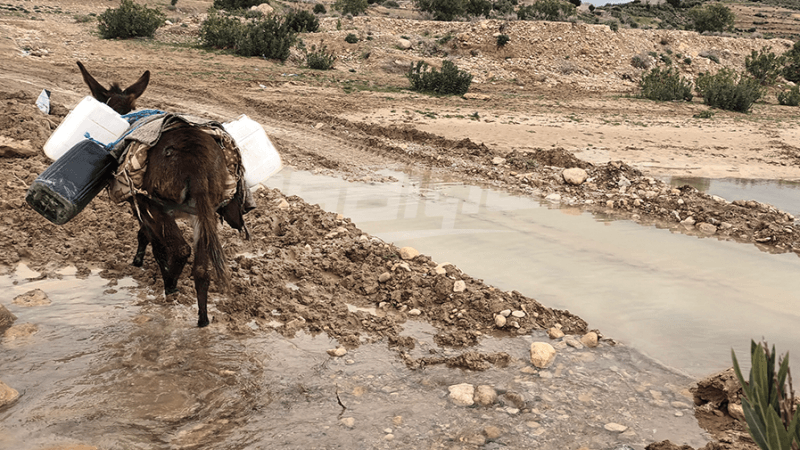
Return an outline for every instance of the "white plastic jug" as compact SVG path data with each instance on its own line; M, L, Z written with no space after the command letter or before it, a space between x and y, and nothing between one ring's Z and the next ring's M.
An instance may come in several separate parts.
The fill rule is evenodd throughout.
M282 169L282 162L279 154L269 139L264 130L259 123L249 118L245 115L241 115L237 120L224 123L223 127L233 138L241 152L243 165L245 170L244 177L248 188L254 187Z
M51 160L56 160L84 138L87 131L92 138L105 145L117 140L129 127L128 122L108 106L91 97L87 96L69 113L53 133L43 147L45 153Z

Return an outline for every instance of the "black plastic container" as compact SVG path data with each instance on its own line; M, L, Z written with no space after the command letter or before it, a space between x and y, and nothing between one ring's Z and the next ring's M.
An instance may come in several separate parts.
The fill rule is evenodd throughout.
M61 225L69 221L87 206L90 202L110 181L118 163L101 144L88 140L83 140L69 150L37 177L26 193L26 201L35 210L54 224Z

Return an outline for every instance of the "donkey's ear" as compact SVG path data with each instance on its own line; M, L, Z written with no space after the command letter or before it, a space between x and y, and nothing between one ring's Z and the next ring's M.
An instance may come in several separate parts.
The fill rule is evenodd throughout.
M82 74L84 82L87 84L94 98L103 103L107 102L109 97L109 91L97 82L89 73L80 61L78 61L77 64Z
M144 72L144 74L135 83L124 90L122 94L128 95L132 95L134 100L141 96L147 87L149 82L150 76L150 70Z

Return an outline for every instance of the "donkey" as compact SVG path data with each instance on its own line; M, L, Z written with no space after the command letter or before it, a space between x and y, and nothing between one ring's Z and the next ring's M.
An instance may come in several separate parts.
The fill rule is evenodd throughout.
M207 299L212 272L224 292L229 288L230 276L217 230L215 211L236 230L245 229L240 200L237 196L223 207L217 208L225 199L225 181L228 175L223 152L215 140L208 134L189 126L163 132L158 142L149 149L147 167L142 187L149 195L136 194L129 200L134 214L141 225L137 235L138 246L133 265L141 267L148 244L152 244L153 254L161 273L166 296L178 292L177 281L192 252L176 223L175 218L190 217L194 233L193 247L195 256L192 269L199 311L198 327L208 326ZM135 103L149 84L150 72L146 71L136 82L124 90L115 82L108 90L95 80L79 61L79 69L94 98L106 104L120 114L126 114L135 108Z

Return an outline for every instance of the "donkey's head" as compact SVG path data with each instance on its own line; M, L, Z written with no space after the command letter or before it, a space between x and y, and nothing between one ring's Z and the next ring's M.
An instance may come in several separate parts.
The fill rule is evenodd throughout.
M105 88L90 75L82 63L78 61L77 64L82 74L84 80L90 89L93 97L99 101L106 104L120 114L126 114L135 108L135 101L145 90L149 82L150 72L146 71L134 84L123 90L120 87L118 83L112 83L110 89Z

